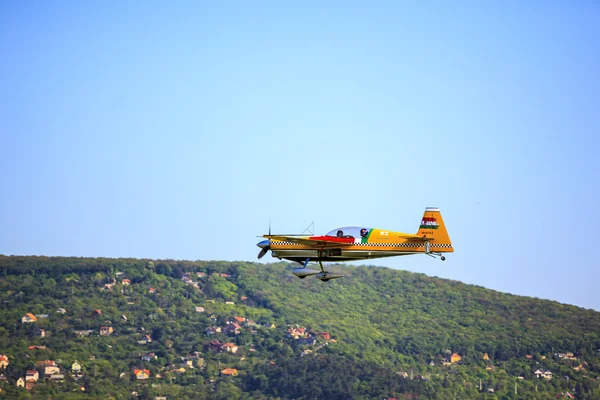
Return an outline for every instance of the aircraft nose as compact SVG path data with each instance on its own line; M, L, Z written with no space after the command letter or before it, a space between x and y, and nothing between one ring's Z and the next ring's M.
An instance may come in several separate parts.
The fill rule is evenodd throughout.
M258 247L262 249L270 245L270 240L264 240L258 243L257 244Z

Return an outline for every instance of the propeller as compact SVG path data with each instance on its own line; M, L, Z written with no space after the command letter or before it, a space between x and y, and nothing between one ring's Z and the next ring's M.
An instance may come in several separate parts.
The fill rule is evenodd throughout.
M256 245L261 248L261 250L258 255L258 259L260 259L271 249L269 240L263 240Z

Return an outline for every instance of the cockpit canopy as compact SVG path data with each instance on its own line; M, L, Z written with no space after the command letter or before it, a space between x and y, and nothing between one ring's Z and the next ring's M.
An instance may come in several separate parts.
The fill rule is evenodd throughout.
M365 237L366 238L369 234L372 228L358 227L344 227L338 228L333 230L326 234L326 236L342 238L361 238Z

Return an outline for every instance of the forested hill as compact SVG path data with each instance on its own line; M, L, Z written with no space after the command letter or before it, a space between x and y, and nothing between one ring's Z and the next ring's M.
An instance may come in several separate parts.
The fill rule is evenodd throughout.
M0 367L5 354L9 362L0 378L0 387L7 395L72 398L129 398L134 391L140 398L326 398L530 398L547 399L572 395L582 399L600 399L600 313L555 302L505 294L472 285L388 268L338 265L329 268L343 273L344 278L326 283L310 278L300 280L291 274L292 265L285 263L264 264L231 262L0 256ZM29 389L16 387L17 380L35 369L41 374L37 382L28 382ZM58 371L47 369L47 359L57 364ZM83 367L81 373L73 370L75 360Z

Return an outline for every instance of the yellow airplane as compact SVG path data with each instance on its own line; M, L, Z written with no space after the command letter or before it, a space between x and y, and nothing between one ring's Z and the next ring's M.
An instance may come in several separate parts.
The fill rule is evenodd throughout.
M261 250L258 256L260 260L270 249L272 257L298 262L303 267L294 269L293 273L301 279L314 274L319 280L326 281L343 276L324 270L322 262L333 262L350 261L416 254L425 254L432 257L439 257L442 261L446 260L443 253L449 253L454 251L439 209L434 207L427 207L422 218L418 233L410 234L375 228L357 227L347 227L335 229L323 236L289 235L262 235L266 239L256 244ZM307 268L308 261L317 261L320 266L320 271Z

